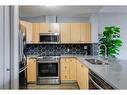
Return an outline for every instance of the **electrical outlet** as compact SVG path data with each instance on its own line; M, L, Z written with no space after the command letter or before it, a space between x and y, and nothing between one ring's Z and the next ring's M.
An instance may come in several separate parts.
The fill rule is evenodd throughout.
M68 52L71 50L68 48L67 51Z

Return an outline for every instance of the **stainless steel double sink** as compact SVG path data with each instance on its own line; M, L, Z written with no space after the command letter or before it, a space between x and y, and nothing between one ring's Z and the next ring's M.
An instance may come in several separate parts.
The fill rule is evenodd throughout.
M87 61L92 64L97 65L108 65L108 63L102 61L97 59L84 59Z

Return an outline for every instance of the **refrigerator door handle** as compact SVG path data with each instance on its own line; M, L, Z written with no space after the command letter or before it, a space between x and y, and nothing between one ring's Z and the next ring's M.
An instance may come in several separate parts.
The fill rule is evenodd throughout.
M10 68L7 68L6 71L10 71Z

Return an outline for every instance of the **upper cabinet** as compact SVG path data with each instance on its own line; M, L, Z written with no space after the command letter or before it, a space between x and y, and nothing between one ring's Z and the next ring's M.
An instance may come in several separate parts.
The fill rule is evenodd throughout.
M50 32L50 24L48 23L41 23L39 24L40 30L39 32L42 33L46 33Z
M38 43L39 41L39 36L40 28L40 24L38 23L33 23L33 29L32 38L33 36L32 42L34 43Z
M60 31L59 28L59 23L50 23L50 32L55 32L55 33Z
M80 23L71 23L71 43L80 43Z
M54 33L59 32L59 24L57 23L33 23L33 37L32 35L33 39L33 41L32 39L33 43L39 43L40 39L39 38L40 33L51 33L56 32Z
M61 23L60 26L61 39L61 43L90 43L91 41L91 25L88 23Z
M71 37L70 39L71 33L71 24L69 23L61 23L60 26L60 33L61 43L67 43L71 42Z
M26 33L26 42L28 43L32 43L32 23L24 21L20 21L20 27L23 28L24 26ZM22 31L22 30L21 29L21 31Z
M56 32L54 33L59 32L60 34L60 42L63 43L91 43L91 27L90 23L33 23L33 24L28 22L22 21L20 21L20 24L24 26L25 26L27 34L27 43L39 43L39 37L40 33L51 33Z
M59 32L59 24L57 23L40 23L39 25L40 29L40 33L46 33L55 32Z
M80 41L83 43L90 43L91 41L91 27L90 23L81 23L81 29L80 33L81 37L80 35Z

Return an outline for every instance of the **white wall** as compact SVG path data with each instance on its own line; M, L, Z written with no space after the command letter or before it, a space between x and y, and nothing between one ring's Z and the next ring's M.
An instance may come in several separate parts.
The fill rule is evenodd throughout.
M4 67L3 69L4 63L3 65L4 61L3 58L4 60L3 55L3 47L4 49L3 44L3 30L4 32L3 27L3 6L0 6L0 89L4 88L3 87L3 83L4 77L3 79L4 75L3 77L3 71Z
M57 22L60 23L71 23L76 22L74 23L85 22L89 22L89 17L63 17L59 16L58 18L57 16ZM30 22L36 23L37 21L37 23L46 22L46 20L45 16L42 16L38 17L32 17L28 18L26 17L22 17L19 19L24 20Z
M121 31L120 34L121 38L123 42L123 45L120 49L120 56L119 54L118 58L123 59L127 59L127 51L126 53L127 49L127 14L123 13L100 13L92 16L94 17L91 19L93 19L97 20L93 23L94 26L93 25L94 29L93 27L93 30L91 31L96 31L97 32L98 30L99 33L103 32L105 26L111 26L116 25L114 26L119 26ZM98 29L96 29L96 27L94 27L98 22ZM97 37L93 37L95 38ZM96 40L98 39L94 39ZM94 35L94 32L93 33Z
M91 24L91 28L92 38L92 43L98 43L98 16L95 14L93 14L90 18L89 20Z
M58 22L61 23L78 23L89 22L89 17L58 17Z
M0 6L0 45L1 43L0 48L0 89L9 89L10 87L10 15L9 6Z
M30 18L25 17L21 17L20 19L26 21L35 23L38 22L38 23L45 22L45 17L43 16L39 16L41 17L28 17Z

